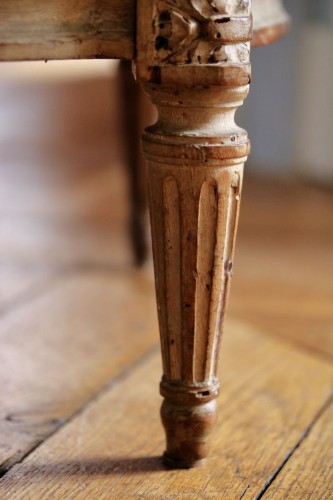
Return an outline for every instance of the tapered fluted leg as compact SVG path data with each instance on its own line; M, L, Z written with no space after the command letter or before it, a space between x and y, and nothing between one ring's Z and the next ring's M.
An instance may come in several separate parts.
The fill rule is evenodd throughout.
M162 417L167 433L167 463L182 466L193 466L201 461L207 453L206 437L214 421L215 403L219 385L216 376L217 357L230 278L232 274L234 241L236 232L244 160L248 147L246 134L234 126L231 134L222 128L233 110L225 107L226 101L245 96L247 91L245 86L242 93L231 88L226 91L210 88L199 92L195 89L179 91L174 95L175 88L167 89L169 102L167 109L160 110L160 121L144 135L144 149L148 162L148 178L157 296L161 336L164 373L160 390L166 400L162 408ZM206 119L202 120L207 110L217 129L205 137ZM174 120L177 113L177 134L161 134L161 130L169 128L168 117ZM216 98L216 93L220 93L217 108L205 107L205 103L209 103L212 93ZM194 125L196 129L195 135L188 132ZM200 122L204 126L199 135ZM179 98L184 104L179 107Z
M153 32L147 35L146 54L138 63L138 73L146 91L159 110L158 122L143 135L143 148L148 167L148 182L157 298L163 362L163 375L161 383L161 395L165 398L161 412L167 438L167 448L164 456L166 465L177 467L192 467L201 464L208 452L208 435L214 423L219 385L217 378L217 361L230 280L233 272L233 255L242 183L243 168L249 149L247 133L235 124L234 113L248 93L249 75L249 46L246 42L251 32L250 2L230 1L173 1L157 2L152 8ZM149 50L151 40L155 40L150 54ZM151 58L152 64L147 64L146 55Z

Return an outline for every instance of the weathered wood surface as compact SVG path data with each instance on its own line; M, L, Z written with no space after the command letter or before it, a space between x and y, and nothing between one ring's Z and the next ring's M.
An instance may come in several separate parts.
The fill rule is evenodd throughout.
M134 55L135 12L135 0L68 0L64 1L54 0L12 0L0 2L0 60L68 59L85 58L124 58L131 59Z
M106 498L176 498L245 498L252 499L262 491L267 480L282 464L289 451L299 443L302 452L302 435L313 421L319 409L326 403L332 383L332 367L323 361L262 335L240 323L230 321L223 344L223 363L220 375L224 386L220 400L221 412L218 424L214 432L214 453L206 467L189 471L163 471L159 455L163 449L162 430L158 415L159 398L152 382L158 380L160 369L159 353L153 354L90 404L76 417L28 457L24 462L13 467L0 483L0 498Z
M311 498L325 500L331 500L333 496L333 425L333 398L331 398L324 412L318 415L318 420L315 420L308 432L304 434L301 444L294 452L285 466L274 482L269 490L269 498L277 499L300 499Z
M0 375L2 383L0 398L0 471L6 470L63 423L108 381L141 356L156 342L156 324L153 312L155 308L151 283L134 271L126 276L113 273L103 268L99 271L89 271L58 280L39 297L6 314L1 323L0 334L1 349L0 358ZM124 331L133 333L130 337L127 332L125 343L122 338ZM125 313L131 309L130 317ZM152 312L146 315L147 309Z
M158 110L158 121L146 130L142 139L144 155L147 161L147 174L156 288L163 366L160 390L164 399L161 410L162 419L166 432L165 463L177 467L193 467L201 464L208 454L210 433L216 418L216 399L219 389L217 374L219 348L233 265L233 258L239 213L244 164L249 152L249 142L246 131L237 126L234 119L235 112L247 96L250 82L250 41L252 30L251 2L221 2L215 6L208 2L154 2L143 0L139 3L138 18L136 72L138 79Z
M91 58L117 58L134 59L135 50L136 0L69 0L60 2L59 0L11 0L0 2L0 60L37 60ZM289 23L289 19L282 6L280 0L253 0L254 28L254 43L258 45L270 43L284 34Z

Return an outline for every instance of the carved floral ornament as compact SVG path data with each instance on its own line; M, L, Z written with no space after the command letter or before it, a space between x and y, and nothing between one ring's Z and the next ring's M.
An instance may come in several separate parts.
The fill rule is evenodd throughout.
M208 64L242 62L246 64L249 60L249 41L251 37L252 23L250 8L250 0L186 0L162 0L157 2L157 11L153 24L155 35L155 60L159 65L168 64Z

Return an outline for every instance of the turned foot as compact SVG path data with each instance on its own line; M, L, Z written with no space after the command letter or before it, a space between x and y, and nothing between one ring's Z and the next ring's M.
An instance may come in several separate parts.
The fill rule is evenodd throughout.
M207 403L183 406L164 400L161 409L161 417L166 433L166 439L167 445L166 450L163 456L163 461L166 466L172 468L187 468L196 467L202 464L207 456L209 451L209 435L215 423L216 417L216 401L214 400Z

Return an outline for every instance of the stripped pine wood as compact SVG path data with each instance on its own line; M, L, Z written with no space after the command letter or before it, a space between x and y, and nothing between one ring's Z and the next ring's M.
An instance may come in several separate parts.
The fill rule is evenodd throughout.
M1 2L0 9L0 60L72 59L83 58L125 58L130 59L134 57L135 16L135 0L115 0L111 2L107 0L67 0L63 3L56 0L12 0L8 2Z
M137 57L135 63L138 80L158 110L158 121L144 132L142 141L144 154L147 161L148 193L151 221L156 290L163 361L163 372L160 389L164 399L161 411L166 437L165 462L176 467L193 467L201 464L208 454L209 444L209 431L215 419L215 400L219 389L219 382L216 374L220 341L232 269L244 164L250 149L247 133L236 124L234 118L235 112L247 97L250 80L250 42L252 34L252 17L251 2L220 2L215 5L210 2L154 2L143 0L138 5ZM181 342L176 342L172 324L175 317L181 326ZM173 189L165 195L165 187L172 185ZM174 365L181 366L181 371L170 370ZM168 300L175 293L178 301Z
M92 270L57 279L49 290L8 313L2 319L0 327L0 376L2 383L0 398L0 427L1 431L0 452L0 470L4 471L42 441L97 392L110 379L145 353L156 341L156 324L154 299L152 291L153 282L135 271L119 274L102 267L99 272ZM125 330L127 340L122 339ZM130 309L131 315L125 313Z
M133 59L135 51L135 20L136 4L135 0L69 0L62 2L55 0L12 0L0 3L0 60L6 61L21 60L36 60L94 58L118 58ZM258 45L270 43L285 34L289 25L289 19L282 5L280 0L253 0L254 16L254 44Z
M214 262L217 236L216 232L218 213L218 197L217 184L213 181L208 181L203 183L200 193L199 203L198 226L198 248L197 263L195 269L196 277L195 304L196 302L195 317L195 322L196 326L194 339L197 356L193 367L194 373L194 379L199 381L209 379L211 375L209 371L211 367L209 361L212 356L212 339L210 338L214 329L214 323L210 328L209 319L209 310L213 298L212 293L213 278L211 270L214 268ZM206 223L207 219L211 221L211 226ZM205 310L205 314L201 313Z
M250 144L246 132L235 123L235 113L247 97L251 80L250 49L253 32L252 1L227 1L163 0L159 1L141 0L137 5L137 25L135 73L139 82L158 110L158 118L154 125L146 129L142 139L143 152L147 162L148 196L151 220L155 280L163 363L163 372L160 387L164 399L161 410L162 419L166 434L165 462L170 466L187 468L200 465L207 456L209 448L209 431L212 427L216 411L214 402L219 390L217 371L219 347L233 267L233 259L237 229L244 164L250 151ZM286 18L281 0L257 0L257 21L262 28L270 17L269 13L273 7L274 18L281 28ZM172 320L181 317L181 342L176 344ZM165 183L173 182L175 199L163 197ZM273 37L260 34L262 44L282 35L279 29ZM181 304L168 300L176 288ZM180 247L180 252L172 254L177 262L168 258L171 249ZM169 220L174 213L169 205L178 206L175 220ZM178 223L180 227L171 235L168 229ZM181 366L181 373L170 369L175 365ZM173 279L178 266L181 274Z
M156 352L132 369L116 384L105 391L70 422L32 453L24 462L13 467L0 482L0 496L4 499L42 498L46 497L59 498L176 498L246 498L253 499L276 468L281 465L287 453L298 441L328 397L332 381L332 367L327 363L256 331L237 321L228 321L224 340L221 376L223 388L219 422L213 434L214 452L208 464L200 469L181 471L167 471L163 469L159 456L163 448L162 431L157 412L160 401L154 388L159 378L160 358Z
M332 445L333 431L333 401L331 396L330 404L314 423L309 432L305 434L299 446L288 461L283 469L267 490L267 498L284 499L317 498L323 500L330 500L333 496L333 449Z
M179 192L176 180L171 176L165 178L163 189L163 200L165 211L165 233L166 237L165 246L166 285L171 292L167 294L167 320L170 331L170 342L162 338L164 344L165 360L164 370L168 371L174 378L180 380L182 375L182 348L181 341L182 335L181 316L181 278L180 261L181 249L180 228L179 221L180 215Z

